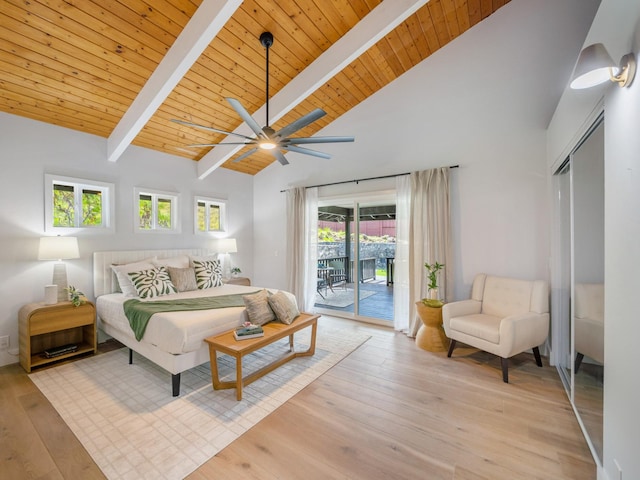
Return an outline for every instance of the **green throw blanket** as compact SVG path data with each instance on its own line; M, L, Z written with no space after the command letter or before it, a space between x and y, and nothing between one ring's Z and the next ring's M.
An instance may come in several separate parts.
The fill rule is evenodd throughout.
M175 300L167 300L143 302L138 299L131 299L124 302L124 311L135 334L136 339L139 341L143 336L150 318L154 313L214 309L232 307L245 307L243 296L252 294L258 291L246 293Z

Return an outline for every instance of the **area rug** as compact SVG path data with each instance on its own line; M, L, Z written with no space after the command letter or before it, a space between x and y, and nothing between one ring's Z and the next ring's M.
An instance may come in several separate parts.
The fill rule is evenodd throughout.
M366 335L325 327L319 320L315 356L295 358L243 389L243 401L236 401L235 389L213 391L209 363L182 373L180 397L172 397L170 391L170 374L141 357L134 354L134 365L128 365L128 350L124 348L33 373L29 377L48 399L109 479L181 479L193 471L345 357L368 339ZM254 371L289 350L287 338L244 358L243 365L246 372ZM219 360L220 375L226 379L235 379L235 361L224 354ZM310 342L310 328L295 334L296 349L305 350Z
M333 292L327 289L326 295L323 290L324 299L319 293L316 293L315 302L316 305L321 305L342 308L348 307L354 303L354 289L342 289L339 287L335 287ZM363 290L359 290L359 297L361 300L369 297L375 295L375 292Z

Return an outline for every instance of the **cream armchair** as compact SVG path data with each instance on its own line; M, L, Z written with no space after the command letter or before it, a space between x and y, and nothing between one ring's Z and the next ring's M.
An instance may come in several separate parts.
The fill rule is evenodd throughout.
M578 373L582 360L585 355L601 364L604 364L604 284L583 284L577 283L575 286L575 318L574 322L575 334L575 345L576 357L575 361L574 372Z
M448 354L450 358L458 340L459 341L501 357L503 381L508 384L508 358L532 348L537 366L543 367L538 347L547 339L549 327L549 312L548 286L545 281L528 281L478 274L473 281L471 299L445 304L442 311L444 331L451 340Z

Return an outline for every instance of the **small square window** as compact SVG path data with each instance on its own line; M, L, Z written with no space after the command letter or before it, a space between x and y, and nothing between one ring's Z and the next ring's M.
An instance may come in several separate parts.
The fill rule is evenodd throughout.
M211 232L224 232L226 227L226 211L226 201L218 199L199 197L195 197L195 216L194 214L195 233L204 234Z
M135 188L135 206L136 210L134 215L137 232L153 232L176 233L180 231L180 224L178 216L178 204L179 194L175 193L158 191L149 189Z
M114 230L112 214L114 210L114 188L113 184L75 178L45 174L45 232L63 232L67 233L72 229L78 230L83 229L105 232Z

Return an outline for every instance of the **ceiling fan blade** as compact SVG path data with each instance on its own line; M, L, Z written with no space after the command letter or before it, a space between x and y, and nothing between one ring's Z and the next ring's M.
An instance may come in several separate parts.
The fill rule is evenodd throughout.
M355 138L354 137L336 136L327 136L323 137L310 137L288 138L286 139L286 143L295 145L302 144L312 144L331 143L350 142L354 142Z
M218 143L198 144L191 144L186 146L189 147L199 147L197 148L206 147L222 146L227 145L252 145L256 143L254 142L226 142L222 143Z
M172 122L209 131L211 131L227 135L232 135L251 140L254 138L243 135L218 129L211 127L205 126L182 120L176 119L171 119Z
M232 163L236 163L248 157L254 153L259 149L257 148L252 148L243 154L239 156L232 161Z
M317 157L325 159L331 159L332 157L331 155L306 148L298 147L294 145L286 145L281 148L286 149L284 150L310 155Z
M262 129L249 113L242 105L239 101L233 98L226 97L226 99L243 120L251 129L258 137L262 138L266 137Z
M308 125L323 117L327 113L319 108L317 108L304 116L284 127L275 134L281 138L285 138Z
M279 149L274 149L269 152L283 165L288 165L289 163L285 157L281 152Z

